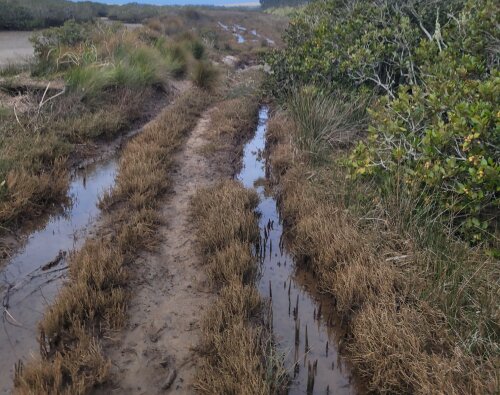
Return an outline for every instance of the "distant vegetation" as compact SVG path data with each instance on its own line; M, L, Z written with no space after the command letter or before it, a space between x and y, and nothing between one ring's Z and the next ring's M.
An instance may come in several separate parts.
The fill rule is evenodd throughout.
M73 20L81 22L87 22L100 17L107 17L112 20L117 20L128 23L140 23L149 18L165 15L172 10L172 7L166 6L158 6L134 3L122 5L109 5L90 1L80 2L74 2L67 0L0 0L0 30L28 30L59 26L69 20ZM190 13L197 12L188 7L184 8L186 13Z
M61 25L67 20L72 19L79 21L88 21L94 18L99 17L107 16L108 10L108 6L103 4L90 2L82 2L76 3L66 0L0 0L0 30L29 30Z
M289 7L293 7L305 4L309 2L309 0L260 0L261 7L265 9L268 8L276 8Z

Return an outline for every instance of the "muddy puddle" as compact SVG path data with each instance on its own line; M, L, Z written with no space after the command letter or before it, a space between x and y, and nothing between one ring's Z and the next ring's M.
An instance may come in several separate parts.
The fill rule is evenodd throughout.
M234 37L235 36L238 43L244 43L246 41L244 37L240 34L238 33L234 33Z
M261 250L261 274L258 284L259 290L264 297L271 297L273 316L273 331L279 350L285 357L286 366L291 379L289 394L354 394L359 392L352 378L350 370L338 354L339 342L338 334L342 332L335 326L338 321L327 313L334 310L327 300L314 292L314 280L308 274L296 269L293 257L288 253L283 241L283 229L277 206L276 200L266 188L266 164L263 156L269 108L263 106L259 113L259 121L255 137L245 146L243 164L243 168L237 177L247 188L255 188L261 199L258 209L261 215L260 223L262 243Z
M246 40L242 33L246 32L247 29L237 24L232 26L232 28L231 28L227 25L223 24L222 22L218 21L217 23L220 28L225 31L229 31L232 30L233 34L237 41L237 43L244 43Z
M52 301L61 287L67 271L67 256L73 250L79 248L90 233L100 210L97 206L99 196L113 185L117 166L117 159L112 159L107 161L93 164L75 174L72 179L68 193L71 198L70 206L50 218L44 227L30 234L21 248L0 270L0 297L2 301L2 318L0 335L0 394L6 394L11 392L14 365L19 359L26 361L33 355L38 355L37 324L46 308Z

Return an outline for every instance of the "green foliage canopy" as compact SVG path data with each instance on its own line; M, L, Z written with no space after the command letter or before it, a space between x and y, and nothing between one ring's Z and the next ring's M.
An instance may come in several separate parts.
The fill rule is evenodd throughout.
M426 190L427 204L433 204L439 212L447 212L458 225L459 232L470 240L476 241L490 236L498 226L500 182L500 129L499 14L499 5L491 0L438 2L433 0L368 1L321 0L311 4L293 18L285 35L286 49L275 51L268 59L272 69L271 88L278 97L285 97L302 85L314 85L327 92L350 91L359 94L378 94L378 99L369 112L371 117L368 138L358 144L351 154L349 162L354 177L367 176L376 178L383 184L385 179L402 180L410 191Z

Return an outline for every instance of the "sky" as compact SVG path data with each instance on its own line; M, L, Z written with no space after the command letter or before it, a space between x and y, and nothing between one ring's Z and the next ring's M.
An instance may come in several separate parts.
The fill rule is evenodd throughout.
M259 0L92 0L92 1L110 4L124 4L133 2L138 3L146 4L165 5L212 5L217 6L242 4L243 5L257 4ZM85 1L83 0L72 0L75 1Z

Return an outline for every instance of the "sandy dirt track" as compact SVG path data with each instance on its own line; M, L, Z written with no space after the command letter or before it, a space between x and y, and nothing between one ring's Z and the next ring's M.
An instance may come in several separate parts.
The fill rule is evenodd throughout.
M96 394L113 393L128 394L193 393L191 385L196 365L195 348L199 334L199 322L204 310L211 302L213 297L206 283L205 273L201 268L201 259L196 249L194 238L194 227L189 218L190 199L197 189L209 186L216 180L218 175L209 162L199 151L207 143L204 137L210 118L210 109L202 116L181 150L175 155L172 176L173 194L167 198L161 214L166 224L160 230L160 253L144 255L131 270L135 271L130 287L133 291L128 312L129 319L126 327L107 344L106 353L112 362L110 383L104 387L96 390Z

